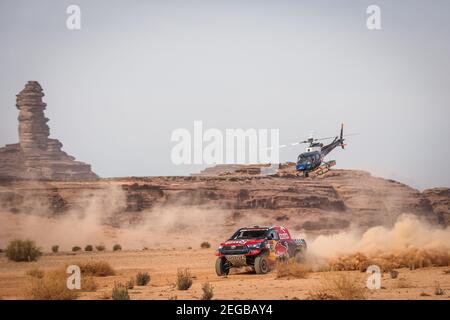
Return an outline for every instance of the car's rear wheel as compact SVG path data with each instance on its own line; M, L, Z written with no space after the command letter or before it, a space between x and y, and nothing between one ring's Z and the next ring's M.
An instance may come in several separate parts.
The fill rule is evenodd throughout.
M295 262L300 263L304 263L306 259L305 254L306 253L302 250L300 250L296 252L294 258Z
M219 276L224 276L228 275L229 271L229 267L227 266L225 258L219 257L216 260L215 266L216 274Z
M261 255L257 257L256 256L254 264L255 272L258 274L266 274L269 270L269 263L266 255Z

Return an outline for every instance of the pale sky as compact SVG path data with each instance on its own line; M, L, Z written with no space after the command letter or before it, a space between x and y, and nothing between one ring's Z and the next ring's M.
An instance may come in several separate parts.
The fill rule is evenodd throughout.
M193 129L193 120L201 120L206 128L279 129L281 144L305 139L312 130L318 137L337 134L341 121L346 124L347 131L361 134L349 138L347 150L334 150L328 159L337 159L337 168L364 169L375 175L395 179L421 189L436 186L450 186L449 149L450 125L450 1L366 1L362 0L256 1L244 0L162 1L102 1L0 0L0 145L18 142L16 96L28 80L38 80L44 89L51 136L64 144L64 151L89 164L102 177L129 176L178 175L199 171L201 167L172 164L170 154L174 144L170 139L172 131L179 128ZM366 8L374 3L381 8L382 30L371 31L366 28ZM66 9L71 3L81 7L81 30L71 31L66 28ZM281 161L294 161L303 148L292 147L281 150Z

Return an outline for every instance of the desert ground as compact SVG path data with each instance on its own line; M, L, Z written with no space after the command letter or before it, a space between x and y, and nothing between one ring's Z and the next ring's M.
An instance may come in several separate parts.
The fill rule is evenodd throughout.
M353 280L359 287L364 288L368 274L359 271L309 272L304 279L288 278L277 278L276 270L264 275L258 275L248 270L234 270L226 277L217 277L214 270L214 245L206 249L199 248L166 248L111 252L93 252L45 254L36 262L11 262L2 254L0 258L0 299L28 299L27 292L32 278L26 274L27 270L38 268L46 272L54 269L63 268L69 264L82 261L97 260L107 261L116 271L116 276L96 277L97 289L93 292L82 292L77 299L111 299L111 294L114 284L120 282L124 283L139 272L148 272L152 278L147 286L136 286L128 292L132 300L147 299L200 299L202 295L202 284L207 282L213 285L214 299L307 299L316 291L320 290L330 277L341 275ZM399 269L398 278L392 279L389 273L382 273L381 289L377 290L364 289L365 298L371 299L450 299L450 275L448 267L432 267L413 270L405 268ZM178 290L175 285L178 268L189 268L193 278L193 285L187 290ZM435 295L437 285L443 290L443 294Z

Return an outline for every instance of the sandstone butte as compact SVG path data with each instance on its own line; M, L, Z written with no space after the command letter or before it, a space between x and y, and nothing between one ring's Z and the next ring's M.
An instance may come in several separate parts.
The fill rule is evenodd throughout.
M93 180L99 177L91 171L90 165L75 160L75 158L62 151L62 143L55 139L49 139L50 132L47 123L49 119L45 117L44 111L47 105L42 100L44 93L39 83L35 81L29 81L21 92L17 96L16 105L19 110L19 143L7 145L0 149L0 178L7 178L39 179L56 180Z

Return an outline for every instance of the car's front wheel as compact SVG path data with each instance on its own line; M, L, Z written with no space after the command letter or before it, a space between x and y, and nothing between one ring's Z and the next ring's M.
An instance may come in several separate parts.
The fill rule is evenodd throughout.
M223 258L222 257L218 257L216 260L215 266L216 274L219 276L224 276L228 275L229 271L229 267L226 264L226 260Z
M266 274L269 270L269 263L266 255L260 255L255 258L254 266L256 274Z

